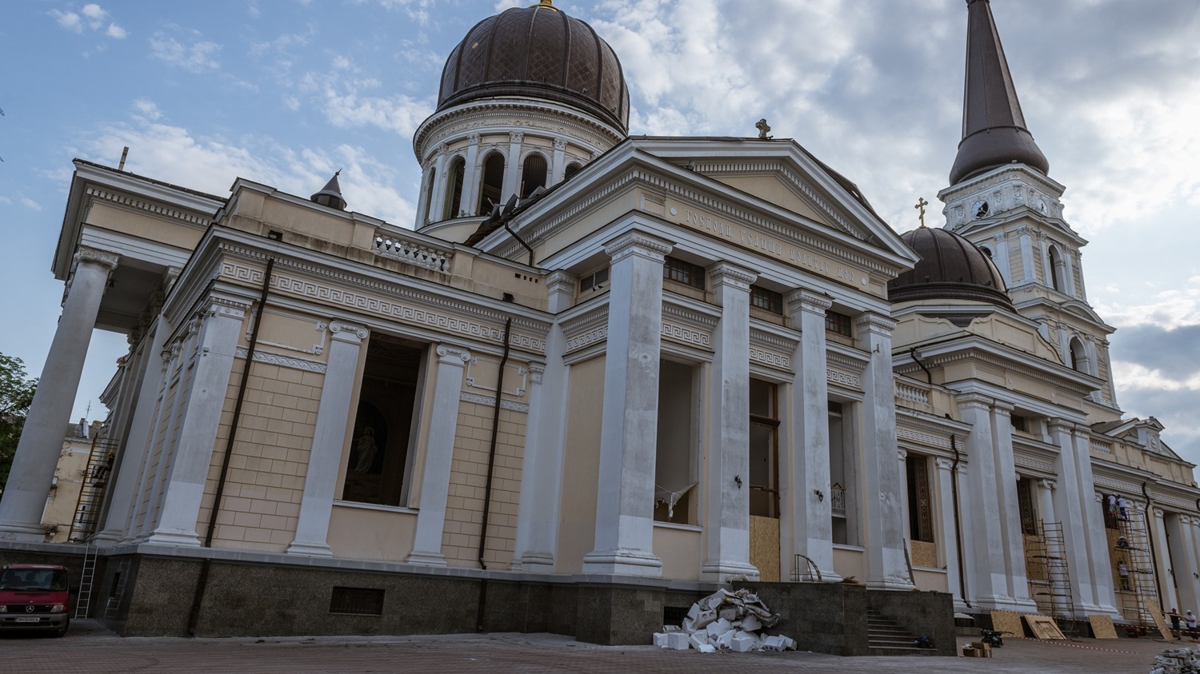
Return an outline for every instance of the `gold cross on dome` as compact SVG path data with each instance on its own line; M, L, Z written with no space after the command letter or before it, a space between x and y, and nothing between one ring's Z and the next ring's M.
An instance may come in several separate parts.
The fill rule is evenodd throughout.
M919 210L920 225L923 229L925 226L924 218L925 216L925 207L930 204L922 196L914 207Z

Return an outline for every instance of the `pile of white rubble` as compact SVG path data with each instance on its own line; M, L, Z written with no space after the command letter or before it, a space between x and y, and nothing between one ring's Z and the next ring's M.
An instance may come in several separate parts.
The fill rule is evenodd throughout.
M775 626L780 617L770 611L756 595L745 589L732 592L722 589L694 604L680 627L664 626L664 632L654 634L654 644L664 649L685 650L692 648L702 653L724 651L743 652L796 650L796 641L781 635L769 636L760 632L765 627Z
M1149 674L1200 674L1200 648L1193 650L1185 647L1181 649L1166 650L1156 657Z

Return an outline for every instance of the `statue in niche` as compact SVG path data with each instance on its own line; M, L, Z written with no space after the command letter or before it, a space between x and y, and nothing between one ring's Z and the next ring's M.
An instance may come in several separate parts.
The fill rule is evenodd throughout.
M356 444L356 455L357 459L355 467L355 471L361 473L366 473L370 472L374 463L377 450L374 428L370 426L365 426L362 434L359 438Z

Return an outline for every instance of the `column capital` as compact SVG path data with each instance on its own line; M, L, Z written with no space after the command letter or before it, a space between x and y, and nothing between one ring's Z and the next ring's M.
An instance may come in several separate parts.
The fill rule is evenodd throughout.
M725 261L721 261L709 267L708 274L713 291L720 286L749 292L750 285L757 279L757 274Z
M869 333L890 337L897 325L895 321L885 316L869 312L865 312L854 318L853 324L858 327L860 332Z
M1153 514L1156 519L1163 519L1165 515L1164 509L1159 508L1153 508Z
M805 289L799 289L787 294L785 299L791 314L795 315L803 312L823 317L828 309L833 305L832 299L825 295L815 293Z
M554 271L546 277L545 283L548 293L569 292L573 294L578 282L578 277L567 272L563 271Z
M946 458L942 457L938 457L935 461L937 468L944 471L949 471L953 469L954 464L953 460Z
M337 321L332 321L329 325L329 329L332 334L331 336L334 340L358 344L368 337L369 332L365 327L349 323Z
M1043 479L1039 481L1039 482L1042 487L1049 490L1054 490L1058 487L1056 481L1048 479Z
M546 364L544 363L531 362L528 366L531 383L539 385L543 383L544 375L546 368Z
M1049 428L1051 432L1063 432L1072 433L1075 429L1075 424L1067 420L1059 418L1052 418L1047 421Z
M118 254L98 249L83 246L79 246L76 250L73 260L75 265L86 263L96 264L107 267L110 271L116 268L119 262L120 258Z
M523 140L523 132L510 132L510 143L521 143Z
M661 264L664 260L665 256L673 250L673 245L665 241L637 231L631 231L606 243L604 247L605 253L610 256L613 264L631 255L637 255Z
M1182 524L1186 525L1190 525L1192 521L1191 517L1183 514L1179 515L1179 520Z
M555 150L565 150L567 144L567 140L563 138L554 138L553 145Z
M1011 416L1011 413L1015 410L1015 406L1007 402L998 399L992 401L992 409L997 413L1006 416Z
M901 461L905 461L908 456L908 451L902 448L898 448L897 453L898 459Z
M992 398L976 393L965 393L955 397L955 400L961 409L989 409L994 401Z
M435 349L439 358L439 363L461 367L465 367L465 364L470 361L472 354L465 348L447 344L441 344Z
M218 316L232 318L239 320L243 319L253 306L251 302L242 300L223 297L209 297L197 314L204 319L211 316Z

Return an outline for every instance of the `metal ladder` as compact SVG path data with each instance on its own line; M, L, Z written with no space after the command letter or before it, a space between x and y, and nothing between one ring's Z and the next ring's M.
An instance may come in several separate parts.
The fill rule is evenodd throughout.
M86 542L95 534L108 484L112 477L111 471L114 454L117 448L115 440L104 438L98 433L93 440L79 495L67 540L71 542Z
M1158 602L1158 594L1149 547L1149 539L1142 519L1134 509L1130 508L1125 519L1117 518L1117 538L1112 541L1112 557L1114 566L1124 562L1128 578L1123 585L1119 571L1116 575L1118 595L1121 601L1122 614L1128 620L1144 627L1155 627L1155 620L1146 602Z
M95 571L97 563L98 550L96 546L89 545L85 547L84 557L78 596L73 617L75 619L87 618L90 608L90 600L93 592Z
M113 591L106 603L104 615L105 619L112 620L117 617L118 611L125 592L129 574L130 562L129 558L125 558L120 561L114 577L115 581L115 586Z
M1076 620L1074 603L1066 554L1062 523L1037 520L1035 536L1027 537L1027 569L1032 592L1040 614L1053 617L1062 629L1067 630Z

